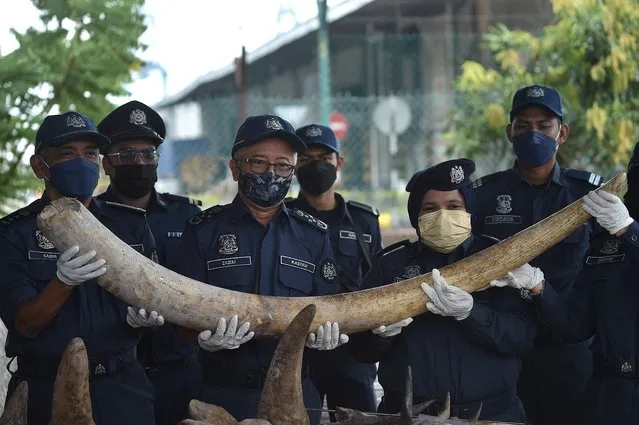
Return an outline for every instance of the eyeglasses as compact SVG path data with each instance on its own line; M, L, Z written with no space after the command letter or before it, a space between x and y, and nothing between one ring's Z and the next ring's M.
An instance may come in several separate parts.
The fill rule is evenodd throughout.
M275 174L281 177L287 177L291 176L294 171L294 165L283 162L271 163L267 161L259 159L251 158L247 158L243 160L248 163L250 171L254 173L259 174L267 172L272 166Z
M116 159L113 165L126 165L135 164L139 155L141 164L150 164L157 165L161 154L157 152L154 148L139 150L127 149L122 150L116 153L108 154L109 158Z

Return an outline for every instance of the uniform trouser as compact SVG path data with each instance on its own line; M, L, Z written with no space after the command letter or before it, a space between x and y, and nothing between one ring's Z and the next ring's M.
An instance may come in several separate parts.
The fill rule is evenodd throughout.
M261 395L261 388L244 388L238 387L220 386L204 382L198 399L207 403L215 404L224 408L239 421L248 418L255 418ZM310 379L306 378L302 380L302 385L305 407L318 410L308 412L311 425L315 425L319 424L321 417L321 405L318 392L315 386Z
M524 405L529 422L535 425L577 425L579 413L584 407L585 388L592 373L592 355L588 340L577 344L553 344L536 347L532 352L522 357L522 370L518 384L518 394Z
M587 386L586 395L586 402L579 413L580 424L587 425L607 425L612 424L639 425L639 377L632 378L617 376L606 376L594 375Z
M154 425L154 405L153 388L142 367L138 362L127 365L114 375L97 377L90 376L90 391L93 417L96 425L122 425L126 424L145 425ZM28 425L49 425L51 413L54 379L32 378L19 377L19 370L10 380L7 396L7 400L22 379L28 381Z
M202 366L195 356L187 360L163 364L145 369L155 391L155 420L157 425L175 425L188 417L188 403L197 397L201 388L202 378Z
M374 412L376 408L376 398L374 390L374 383L377 371L375 364L368 364L357 362L343 346L329 352L325 352L326 356L319 359L322 363L314 367L313 378L319 392L322 402L326 396L328 410L334 410L336 406L354 409L366 412ZM334 413L330 416L334 421Z

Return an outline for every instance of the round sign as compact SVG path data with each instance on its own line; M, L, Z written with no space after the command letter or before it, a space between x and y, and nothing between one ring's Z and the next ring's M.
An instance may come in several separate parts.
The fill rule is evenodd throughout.
M329 119L329 126L334 133L336 137L340 140L344 139L346 137L348 130L348 121L345 116L338 112L331 112Z
M373 122L380 132L387 135L399 135L403 133L407 130L411 123L412 116L410 108L407 102L400 98L395 96L389 96L380 102L375 108L373 114Z

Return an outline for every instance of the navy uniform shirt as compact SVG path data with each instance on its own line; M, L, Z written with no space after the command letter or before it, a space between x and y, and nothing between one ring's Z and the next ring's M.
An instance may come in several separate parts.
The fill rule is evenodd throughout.
M594 336L592 345L595 375L592 380L588 409L592 423L600 424L623 423L635 423L639 415L639 339L639 274L636 269L639 264L639 224L635 221L624 235L618 237L602 234L594 239L590 250L585 258L583 268L576 278L574 289L566 303L549 285L540 295L533 297L542 315L543 320L564 338L573 342L582 341Z
M212 207L189 219L183 233L175 270L180 273L196 280L236 291L264 295L291 297L325 295L337 293L340 287L333 255L325 224L300 210L290 210L283 204L279 213L271 220L266 228L254 218L240 197L236 196L231 204ZM268 368L277 342L270 340L252 340L235 350L223 350L213 353L199 351L206 375L206 367L217 368L226 362L228 368L237 367L237 376L241 374L240 368Z
M418 400L445 399L449 390L453 404L464 404L515 391L520 368L520 355L532 349L536 330L533 305L523 300L517 291L510 288L491 288L473 293L474 306L469 317L462 321L429 313L420 315L397 336L392 338L379 338L368 332L377 342L387 346L381 355L378 371L379 381L385 392L404 395L406 364L411 365L412 369L414 398ZM460 260L473 254L495 243L494 239L483 236L472 235L450 254L437 253L418 241L412 243L404 241L391 245L379 253L372 270L365 278L362 288L372 288L412 278Z
M337 209L329 212L316 210L300 193L299 198L287 200L287 206L291 208L298 208L323 221L329 226L329 235L332 247L336 256L340 284L348 291L357 291L363 278L371 267L365 258L365 253L370 261L382 248L381 234L378 220L379 212L372 207L358 202L352 201L345 202L344 198L339 194L335 194ZM361 248L356 236L359 232L365 252Z
M179 245L179 241L186 221L191 217L201 212L199 206L200 202L189 198L167 193L157 193L154 189L147 210L147 219L155 240L159 264L167 267L170 257L176 256ZM166 325L145 336L139 347L138 355L142 363L146 366L151 366L162 363L181 359L196 353L196 347L185 340L177 327L168 323ZM100 199L118 202L117 197L109 188L106 192L97 197Z
M139 332L126 323L127 304L104 290L94 281L87 281L77 286L51 322L33 339L24 338L15 330L14 319L19 309L24 303L38 295L56 275L59 253L37 228L36 217L48 203L46 192L42 198L0 220L0 316L9 330L5 353L10 357L16 356L20 359L51 362L56 368L63 352L72 338L81 337L86 345L89 358L106 358L133 347L139 341ZM144 210L93 198L89 210L115 235L138 251L149 257L155 257L154 242L145 218Z
M589 172L562 168L556 164L552 172L552 178L547 184L540 187L533 186L527 182L516 167L477 179L473 184L477 202L473 225L473 232L489 235L502 240L542 220L584 196L601 185L602 181L601 176ZM587 222L563 240L530 262L530 264L543 270L546 279L559 293L569 293L571 282L582 266L582 261L588 249L594 227L591 222Z

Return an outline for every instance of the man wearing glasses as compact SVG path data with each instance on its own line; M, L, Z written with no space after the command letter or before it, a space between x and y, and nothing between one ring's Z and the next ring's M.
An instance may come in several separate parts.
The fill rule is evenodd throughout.
M292 181L297 154L306 150L306 145L295 133L291 124L276 115L250 116L239 128L232 148L229 166L239 190L231 204L212 207L191 218L185 228L179 251L180 258L175 268L178 272L197 280L236 291L272 296L298 297L333 294L339 292L338 275L325 223L300 210L287 208L283 202ZM205 330L197 336L204 373L204 381L199 399L223 407L238 420L255 417L266 373L278 341L274 339L252 340L251 324L235 316L218 320L217 330ZM331 350L348 341L348 336L339 334L339 324L328 322L309 335L306 345L311 350ZM318 392L310 379L310 366L318 352L309 350L302 373L305 407L315 409L321 408ZM311 424L319 423L320 413L315 410L309 412Z
M110 184L106 192L98 196L99 199L118 202L146 210L148 222L156 242L159 263L166 266L169 259L175 255L184 224L188 218L199 213L201 203L185 197L164 193L158 193L154 188L157 178L157 168L160 155L156 149L162 142L165 135L165 124L157 112L141 102L132 101L114 109L98 126L98 130L111 139L112 144L103 148L103 166L110 179ZM187 417L188 403L198 392L202 377L201 365L197 359L196 346L186 341L176 326L168 325L148 333L138 345L138 356L154 386L156 399L155 416L157 425L173 425Z

